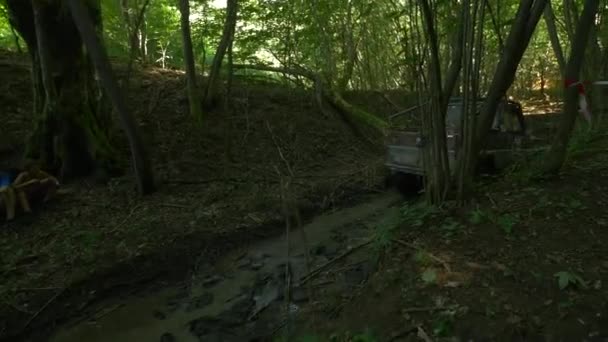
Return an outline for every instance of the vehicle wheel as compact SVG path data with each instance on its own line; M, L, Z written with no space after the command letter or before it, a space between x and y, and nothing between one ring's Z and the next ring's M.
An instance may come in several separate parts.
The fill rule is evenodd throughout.
M392 174L388 182L390 187L396 190L405 197L411 197L417 194L422 188L422 180L420 176L413 174L409 174L398 172L399 173Z
M477 172L480 174L487 174L492 175L498 173L498 171L495 164L494 156L492 155L485 155L479 157L477 168Z

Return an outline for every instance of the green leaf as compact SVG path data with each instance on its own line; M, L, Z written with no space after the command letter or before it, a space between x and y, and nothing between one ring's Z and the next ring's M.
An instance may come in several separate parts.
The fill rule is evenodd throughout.
M557 274L556 272L556 277L558 277L558 283L560 290L564 290L569 285L570 281L569 274L566 272L558 272Z
M486 217L486 215L482 210L478 209L477 209L473 211L472 211L470 215L469 222L474 225L482 224Z
M430 283L435 283L437 279L437 273L435 269L430 268L426 270L425 270L422 275L422 279L425 283L429 284Z
M505 214L505 215L500 216L497 223L506 234L511 234L513 230L513 227L516 225L517 221L517 217L516 217L512 215Z
M577 285L581 286L582 288L586 288L587 286L586 282L579 276L570 272L562 271L558 272L553 275L558 278L558 284L560 289L563 290L569 286L570 284Z

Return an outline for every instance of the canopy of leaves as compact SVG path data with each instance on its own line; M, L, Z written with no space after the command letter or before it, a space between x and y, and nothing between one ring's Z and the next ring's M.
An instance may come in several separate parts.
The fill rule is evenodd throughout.
M371 2L360 0L240 0L237 28L233 48L233 61L237 63L301 66L321 72L334 84L353 89L391 89L411 86L416 65L427 61L419 61L411 52L413 47L427 49L421 36L422 26L416 0L379 0ZM174 0L155 0L149 2L136 33L142 55L138 58L142 63L179 68L183 66L178 9ZM545 25L540 24L520 67L514 87L516 91L525 92L558 84L560 74ZM190 0L193 47L198 68L209 66L221 36L225 15L226 0ZM131 31L144 6L145 0L102 1L105 40L110 55L119 59L130 59ZM482 70L482 90L488 85L500 55L500 42L504 40L519 4L516 0L499 1L488 0L491 15L485 17L485 52ZM447 67L453 47L454 35L457 30L459 1L435 1L435 9L442 62ZM0 48L16 50L18 41L10 28L7 12L0 2ZM568 26L562 1L554 3L559 38L567 56L569 49L569 33L573 28ZM608 46L608 25L598 25L597 44L604 52ZM597 20L605 21L608 5L604 4ZM574 11L582 9L582 0L575 0ZM125 12L131 19L130 24L126 22Z

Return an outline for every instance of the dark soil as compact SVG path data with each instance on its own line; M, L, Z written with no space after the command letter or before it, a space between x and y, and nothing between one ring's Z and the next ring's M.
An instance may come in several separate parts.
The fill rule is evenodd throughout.
M204 128L196 128L189 116L182 72L147 68L136 72L127 96L153 156L160 191L151 196L138 199L130 173L101 185L90 179L67 184L56 201L0 228L0 340L41 339L55 324L86 310L89 305L105 297L134 292L184 278L194 265L211 264L225 252L281 232L282 226L280 179L293 172L288 192L294 196L304 217L363 200L363 194L378 190L384 177L382 140L372 136L363 139L336 115L325 115L315 104L313 94L280 85L235 78L231 100L217 110L206 114ZM324 337L335 334L344 340L353 340L346 332L363 333L368 329L381 341L415 340L421 330L435 339L456 337L462 340L539 340L564 341L608 338L608 289L608 261L603 254L603 241L608 239L608 217L605 213L608 165L608 140L601 136L594 142L579 138L565 172L557 179L533 183L525 167L479 190L479 200L466 209L446 208L430 213L408 203L401 223L379 228L375 251L382 250L377 273L347 294L328 293L312 299L323 308L307 313L301 332ZM28 67L23 57L0 56L0 102L4 107L0 138L0 162L4 168L17 163L32 122ZM368 93L344 96L351 101L375 113L389 114L408 107L407 100L393 94ZM533 134L548 135L553 129L542 116L532 119ZM126 157L128 153L125 140L118 129L113 140Z
M321 311L312 313L303 332L320 338L312 340L324 341L333 334L341 341L350 341L354 335L368 333L362 341L418 341L425 334L434 341L604 341L608 338L608 259L605 254L605 243L608 239L608 215L606 211L608 183L608 138L602 134L572 148L569 160L562 174L552 179L530 180L528 168L507 175L502 179L478 191L477 201L466 208L447 207L435 212L424 211L411 204L405 206L402 222L393 229L391 234L393 241L381 261L381 269L354 296L335 305L339 312L332 320ZM574 141L582 139L576 135Z
M58 198L32 215L22 215L12 223L0 223L0 273L3 280L0 286L0 338L14 340L11 336L38 330L81 310L93 301L121 289L133 290L156 279L183 278L197 258L208 258L210 263L219 255L233 248L276 233L283 220L279 186L281 177L290 177L288 192L295 197L304 217L361 200L363 194L377 191L383 179L381 140L372 136L364 139L354 133L337 115L330 117L318 110L312 94L281 85L235 79L230 101L221 108L206 114L203 128L196 128L188 113L183 73L169 70L147 69L135 71L127 96L154 160L155 172L160 186L158 192L145 198L137 198L131 173L102 185L91 179L66 184ZM18 166L24 143L33 122L29 71L24 56L2 54L0 60L0 102L3 106L3 124L0 128L0 167ZM394 107L379 95L370 94L363 107L384 114L393 113ZM128 151L125 137L117 129L113 141L127 160Z

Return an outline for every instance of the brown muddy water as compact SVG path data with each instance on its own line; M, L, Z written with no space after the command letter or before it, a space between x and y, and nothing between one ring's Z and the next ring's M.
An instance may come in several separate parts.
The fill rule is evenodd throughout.
M315 301L331 300L336 294L348 292L363 282L374 269L373 243L366 248L356 248L370 239L375 230L398 219L401 200L399 196L393 193L377 195L366 203L319 216L303 228L305 236L299 231L291 231L288 240L285 235L252 244L247 250L236 251L224 256L214 265L208 265L202 260L189 278L180 284L170 286L154 292L123 298L108 299L97 307L95 314L72 321L58 328L50 342L91 342L176 341L180 342L217 341L262 341L271 340L281 331L291 328L311 303L311 293L315 294ZM302 280L313 271L323 265L328 265L323 282L313 278L304 284ZM342 271L331 271L336 268L331 262L352 249L353 253L349 257L349 265L341 267ZM310 250L308 262L306 256L306 249ZM287 245L289 239L289 256ZM290 293L286 296L287 287Z

